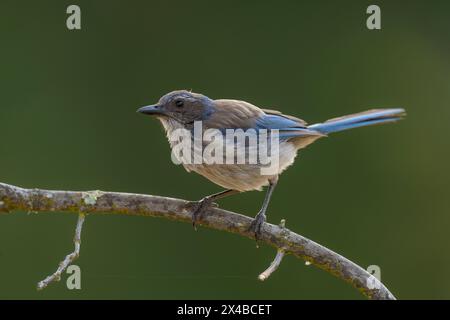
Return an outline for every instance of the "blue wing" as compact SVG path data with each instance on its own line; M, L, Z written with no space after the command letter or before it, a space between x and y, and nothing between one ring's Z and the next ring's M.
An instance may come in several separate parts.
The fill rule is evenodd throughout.
M303 120L283 115L280 113L275 114L266 114L256 120L256 129L279 129L279 135L281 140L287 140L292 138L322 135L318 132L307 128L306 124Z

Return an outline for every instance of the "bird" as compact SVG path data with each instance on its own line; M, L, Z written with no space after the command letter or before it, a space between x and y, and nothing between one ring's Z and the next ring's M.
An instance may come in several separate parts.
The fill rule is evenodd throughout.
M216 130L224 135L227 130L253 130L257 133L270 131L278 133L278 167L269 174L262 174L261 169L265 166L259 161L252 163L229 163L181 162L185 169L189 172L196 172L224 189L223 191L203 197L201 200L193 202L192 213L192 222L195 227L200 217L210 207L216 205L216 201L235 194L250 191L260 191L267 187L262 206L250 225L249 229L257 240L261 237L269 203L282 173L293 164L298 152L317 140L333 133L360 127L395 122L403 118L407 114L403 108L370 109L366 111L330 119L324 122L309 125L302 119L288 115L276 110L260 108L246 101L230 99L212 99L205 95L186 90L175 90L162 96L157 103L139 108L136 112L157 118L161 122L173 151L179 139L171 139L178 130L185 130L192 133L195 128L195 124L199 123L202 130ZM248 154L251 148L249 140L239 144L224 137L225 144L234 143L233 147L235 151L240 150ZM206 142L202 140L200 146L205 147Z

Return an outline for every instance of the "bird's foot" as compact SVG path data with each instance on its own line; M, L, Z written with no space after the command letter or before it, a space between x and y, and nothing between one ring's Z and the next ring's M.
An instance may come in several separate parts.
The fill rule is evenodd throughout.
M188 203L192 206L192 224L195 230L197 230L197 229L196 225L201 216L208 208L213 207L218 207L218 205L212 201L212 199L208 197L206 197L198 201Z
M266 220L266 216L263 212L259 212L255 217L251 224L249 228L249 231L253 232L255 236L255 240L258 241L259 238L260 240L262 233L262 227L264 223Z

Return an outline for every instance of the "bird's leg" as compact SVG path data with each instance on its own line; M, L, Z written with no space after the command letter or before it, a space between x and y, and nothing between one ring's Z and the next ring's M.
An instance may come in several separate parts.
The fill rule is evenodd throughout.
M267 190L263 204L260 210L257 215L256 215L249 228L249 230L253 232L255 235L256 242L261 236L261 232L262 226L266 220L266 211L270 201L273 192L276 186L278 181L278 177L277 177L270 180L269 181L269 186Z
M221 199L234 194L239 193L239 191L230 189L229 189L218 193L207 196L202 199L201 200L194 203L194 207L192 215L192 223L195 230L196 228L196 223L199 218L204 211L212 205L214 204L214 201Z

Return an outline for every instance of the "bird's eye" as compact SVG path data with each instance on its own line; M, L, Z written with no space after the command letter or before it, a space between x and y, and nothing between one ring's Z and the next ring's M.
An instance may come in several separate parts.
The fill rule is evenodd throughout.
M176 106L179 107L183 107L184 103L182 100L177 100L175 103Z

